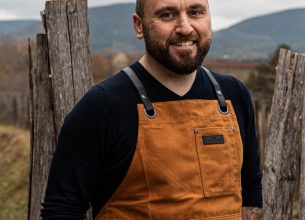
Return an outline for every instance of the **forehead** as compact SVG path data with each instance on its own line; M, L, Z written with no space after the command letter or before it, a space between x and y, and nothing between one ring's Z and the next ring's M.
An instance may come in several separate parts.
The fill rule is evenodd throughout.
M185 9L192 6L193 5L201 5L206 8L208 9L208 0L146 0L144 10L144 12L148 12L148 11L152 12L160 8L164 8L168 7L180 9Z

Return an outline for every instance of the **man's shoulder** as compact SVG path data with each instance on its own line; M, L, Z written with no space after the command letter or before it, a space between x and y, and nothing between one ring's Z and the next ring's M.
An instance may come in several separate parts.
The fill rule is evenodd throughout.
M92 89L95 93L99 94L98 100L96 102L103 108L107 108L103 111L109 110L107 111L113 112L113 109L124 108L128 105L136 104L137 94L135 89L132 83L128 77L124 72L121 71L116 74L103 81L96 84Z
M131 82L128 77L124 72L121 71L105 80L98 83L94 86L96 90L99 90L103 91L103 95L105 100L109 102L110 100L117 101L118 99L122 99L127 98L134 95L135 91Z
M107 79L100 82L92 86L90 90L86 92L76 105L75 107L78 108L78 107L83 108L81 107L89 108L87 107L104 108L106 104L107 105L111 103L108 102L115 99L115 98L119 98L124 95L124 92L126 95L126 91L130 91L132 89L132 85L128 80L127 76L122 72L120 72L115 75L112 76Z
M222 73L211 70L211 72L212 74L220 85L221 86L227 87L226 86L226 85L230 85L231 87L234 86L234 87L237 86L237 81L241 82L239 80L230 74Z
M115 91L123 89L130 88L131 84L127 76L124 72L121 71L117 73L104 80L100 82L95 85L96 87L108 92Z
M234 95L241 94L248 96L249 95L249 91L246 85L237 78L229 74L217 73L219 72L212 71L212 73L215 78L220 85L221 89L222 87L223 92L225 92L228 94Z
M219 84L226 99L231 101L233 105L236 109L244 109L244 111L248 111L249 106L253 105L252 104L252 100L251 95L249 90L245 84L235 77L229 74L224 74L213 71L211 72Z
M123 72L120 72L113 76L112 76L105 80L98 83L91 88L77 103L69 114L67 118L72 118L83 116L83 118L99 118L105 116L109 117L112 113L114 114L125 107L130 105L134 102L136 94L132 85L130 81L127 77Z

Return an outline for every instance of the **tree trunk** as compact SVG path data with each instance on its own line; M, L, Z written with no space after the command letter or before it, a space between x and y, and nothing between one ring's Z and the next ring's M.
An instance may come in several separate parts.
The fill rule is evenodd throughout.
M32 112L31 116L33 125L31 134L32 140L30 195L29 213L28 218L32 220L36 220L40 219L40 215L41 203L43 202L49 169L51 161L57 142L57 138L65 116L69 113L75 104L81 97L92 86L92 75L90 71L89 32L87 16L88 9L86 0L79 1L75 0L55 0L46 2L46 10L42 13L43 23L47 34L43 34L37 35L37 69L35 75L31 75L32 81L30 86L32 90L31 94ZM86 219L91 219L90 213Z
M264 165L263 187L264 201L264 205L263 220L292 219L293 192L294 192L297 179L300 154L300 148L302 140L302 127L304 130L304 125L302 121L304 97L304 90L303 85L305 73L304 72L304 56L292 52L288 50L281 49L278 63L276 76L275 89L271 111L271 119L268 136L266 141Z

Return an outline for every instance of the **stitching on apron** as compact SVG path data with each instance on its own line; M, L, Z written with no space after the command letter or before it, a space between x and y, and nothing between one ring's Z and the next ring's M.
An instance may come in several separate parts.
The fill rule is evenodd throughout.
M149 207L150 203L150 188L148 179L147 174L147 170L144 162L143 161L143 153L140 152L142 151L141 147L139 147L138 152L141 163L144 170L143 169L144 173L146 182L147 190L147 198L148 196L147 200L148 198L147 207L147 212L150 220L151 219L152 219ZM139 134L141 132L140 130ZM143 135L142 132L141 135Z

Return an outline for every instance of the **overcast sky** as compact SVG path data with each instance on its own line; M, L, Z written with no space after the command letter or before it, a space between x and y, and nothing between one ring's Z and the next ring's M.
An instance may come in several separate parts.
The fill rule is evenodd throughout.
M256 16L293 8L305 8L305 0L210 0L210 7L212 18L213 30L216 30L227 27L244 19ZM20 19L29 18L34 18L39 19L39 12L44 8L44 4L45 0L0 0L0 20ZM135 0L88 0L89 7L113 4L116 3L131 2L135 2Z

